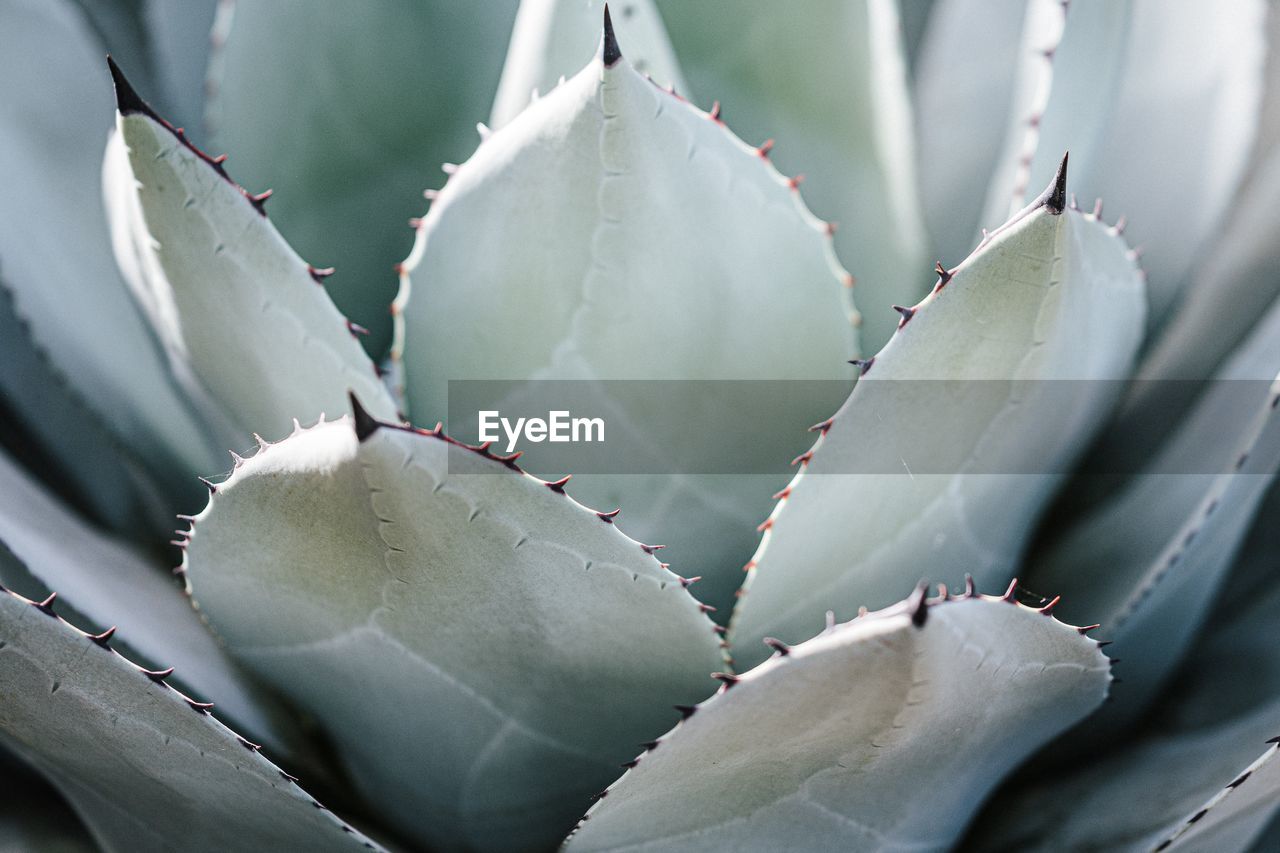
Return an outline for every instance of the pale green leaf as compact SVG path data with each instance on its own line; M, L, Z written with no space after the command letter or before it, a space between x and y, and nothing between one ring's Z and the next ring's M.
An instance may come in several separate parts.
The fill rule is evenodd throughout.
M808 212L790 182L710 115L647 81L630 66L624 57L609 68L599 58L488 139L445 186L425 219L405 271L399 300L398 355L402 353L411 415L419 423L433 423L446 413L448 381L474 379L847 380L856 337L850 323L855 313L824 226ZM628 531L640 540L668 544L691 573L707 577L712 600L722 604L740 582L740 568L753 544L761 505L783 483L737 476L665 476L701 447L717 446L720 436L691 434L685 446L655 449L654 475L576 478L574 494L595 506L626 506ZM599 408L621 410L613 421L642 433L645 419L664 415L612 397L603 386ZM844 389L834 382L814 384L810 423L832 411ZM790 458L789 448L759 447L760 457ZM706 389L691 381L672 394L704 395ZM679 411L688 400L672 398L664 410Z
M997 781L1041 745L1101 704L1110 682L1108 662L1092 639L1040 612L1008 600L980 596L925 603L923 587L914 600L834 627L802 644L787 649L733 681L657 742L590 812L567 846L571 850L940 850L949 848Z
M562 80L576 73L589 62L598 46L605 0L522 0L490 119L492 129L502 128L528 105L536 94L549 92ZM627 46L628 59L637 71L650 77L661 86L670 86L679 92L687 91L664 27L652 0L627 0L615 6L613 20L619 41Z
M915 69L915 103L920 185L928 191L928 203L923 205L923 216L938 257L949 265L969 252L979 227L990 178L999 164L1009 119L1014 106L1022 31L1028 5L1027 0L936 0L927 20Z
M265 214L261 201L251 196L140 101L123 77L117 78L119 132L111 139L103 168L117 259L168 351L176 372L191 374L187 386L208 396L242 434L286 435L293 420L343 410L349 388L361 394L381 417L395 417L395 406L353 333L302 259L288 245Z
M175 579L133 547L94 530L62 506L4 455L0 455L0 541L20 559L41 588L29 590L11 577L3 577L3 583L28 595L57 590L98 632L117 625L124 626L118 635L133 655L154 668L174 666L183 685L200 698L217 700L219 710L256 738L281 749L293 745L282 729L283 710L230 661L204 626Z
M1096 850L1105 838L1105 850L1147 852L1174 838L1173 850L1241 850L1268 824L1280 804L1276 786L1280 755L1268 742L1280 732L1280 624L1275 615L1280 604L1280 589L1274 582L1279 503L1273 496L1246 544L1229 589L1200 642L1139 727L1098 754L1099 741L1079 741L1068 764L1010 786L993 799L967 847L972 850L1029 851ZM1116 696L1127 686L1126 657L1115 669L1126 681L1112 687Z
M1080 161L1074 185L1082 201L1102 197L1111 211L1128 217L1130 241L1145 248L1144 264L1151 278L1152 319L1159 320L1178 294L1197 260L1212 246L1237 193L1257 137L1267 44L1265 19L1270 5L1264 0L1242 0L1226 15L1198 0L1133 0L1122 72L1102 88L1119 90L1101 97L1112 102L1103 143L1092 149L1092 159ZM1039 155L1031 185L1047 179L1056 150Z
M1115 643L1114 654L1126 661L1125 683L1096 722L1113 731L1141 711L1193 643L1280 462L1280 304L1272 309L1222 370L1172 436L1136 477L1047 547L1026 568L1023 578L1031 588L1064 596L1064 616L1102 624L1101 634ZM1098 737L1097 730L1081 737Z
M105 850L169 850L216 851L251 846L261 849L362 849L373 845L322 807L249 744L163 682L163 673L149 673L51 613L52 609L0 588L0 681L6 686L0 706L0 741L41 771L69 801Z
M723 663L713 626L678 578L613 524L547 484L439 435L374 424L359 410L360 441L349 420L321 424L261 450L238 466L198 518L185 564L192 594L233 655L312 713L327 731L358 787L397 828L426 843L481 849L537 848L556 842L587 806L590 793L611 781L636 744L660 734L675 717L670 704L697 701L710 692L708 673Z
M991 236L963 264L947 272L871 364L770 517L732 625L735 655L748 664L760 659L759 638L769 635L796 642L820 628L826 610L846 618L860 606L881 607L903 596L923 573L952 584L971 571L981 584L998 585L1013 576L1023 547L1040 509L1100 423L1120 388L1116 380L1127 376L1141 333L1145 310L1143 284L1131 255L1115 231L1087 214L1056 208L1064 195L1065 173L1047 193Z
M721 103L726 121L745 139L757 143L776 138L778 147L771 155L786 173L805 173L804 195L818 215L837 222L836 249L857 278L860 303L867 312L864 334L870 347L879 347L892 333L891 303L910 304L926 291L925 234L917 186L914 137L897 3L892 0L811 0L800 5L761 0L657 0L680 63L699 104Z
M100 49L74 6L62 0L15 0L0 5L0 68L8 93L0 102L0 154L6 164L5 204L0 205L0 260L4 280L13 292L15 313L29 323L31 338L49 357L52 366L121 442L135 451L156 478L168 484L218 464L221 451L206 432L203 420L174 386L161 351L116 271L102 212L100 175L103 147L111 125L111 96Z
M1016 87L1003 149L987 189L982 226L995 227L1027 203L1029 192L1050 179L1063 150L1071 152L1073 169L1077 177L1099 158L1099 146L1106 144L1109 120L1125 67L1132 0L1033 0L1028 6L1022 34Z
M406 255L413 241L407 218L421 214L423 189L439 185L441 164L465 159L477 144L476 124L488 116L516 9L516 0L485 0L483 8L453 0L361 0L357 8L328 0L237 0L228 21L225 42L213 57L208 118L214 148L232 153L236 174L249 186L275 188L271 214L291 244L316 265L338 268L329 285L337 305L356 322L369 329L368 350L378 358L390 342L391 325L387 310L397 288L393 265Z

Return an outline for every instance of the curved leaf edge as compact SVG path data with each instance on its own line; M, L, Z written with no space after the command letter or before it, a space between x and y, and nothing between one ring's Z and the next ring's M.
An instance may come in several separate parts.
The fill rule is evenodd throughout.
M264 770L278 775L287 783L297 787L299 792L308 799L317 810L324 812L337 830L362 843L367 849L378 850L384 849L340 818L333 812L301 788L298 778L282 769L261 753L262 746L248 740L215 717L212 712L215 703L199 701L183 693L168 683L167 678L174 674L174 669L149 670L135 663L112 646L112 639L117 630L114 626L98 634L85 632L56 613L57 592L53 593L38 603L0 584L0 595L6 595L33 609L79 635L103 652L114 656L133 668L151 684L159 686L163 693L205 719L206 723L222 736L232 739L251 754L251 760L261 763Z
M202 478L210 494L206 507L199 514L178 516L189 527L175 531L179 538L173 542L181 549L182 560L173 572L183 579L186 594L198 612L200 607L187 574L189 541L196 535L198 523L211 512L221 486L232 479L248 460L309 430L330 423L349 421L358 441L362 443L380 429L398 430L418 437L436 440L479 456L513 475L525 478L564 498L574 507L596 516L599 521L610 526L628 543L638 548L656 563L669 580L657 582L662 590L671 584L678 584L698 609L708 628L715 636L726 666L731 666L724 627L715 623L709 615L715 608L698 600L690 589L701 577L684 577L671 571L670 564L661 562L655 553L666 546L645 544L628 536L615 521L623 510L600 511L586 506L569 495L566 488L572 477L572 473L557 480L544 480L522 469L518 463L521 450L506 456L492 452L493 441L470 445L449 436L439 422L431 429L422 429L406 423L393 423L377 419L366 410L354 392L349 392L352 413L329 422L323 414L314 426L304 427L295 418L293 433L278 441L270 442L255 434L257 445L250 457L243 457L233 452L234 468L218 483ZM211 632L219 634L204 614L200 615Z
M1052 615L1060 600L1055 598L1037 607L1026 604L1019 600L1022 590L1017 579L1013 580L1002 595L996 596L978 593L970 576L966 575L966 584L962 591L953 593L943 584L938 584L938 596L929 596L930 584L922 580L910 597L880 610L870 611L863 607L854 619L836 624L833 612L828 611L826 627L805 642L851 629L855 624L861 625L864 621L907 615L917 628L926 624L931 609L951 603L975 599L991 602L1002 602L1045 617L1076 632L1093 644L1096 651L1108 664L1108 687L1115 680L1110 671L1115 663L1102 650L1110 643L1087 636L1099 625L1073 626ZM739 679L733 673L713 673L712 677L720 680L721 686L707 699L693 706L678 706L681 717L674 727L660 737L643 745L642 753L623 765L624 771L615 782L595 795L595 801L566 838L566 843L574 836L612 790L622 783L645 756L672 738L684 722L711 702L721 701ZM762 671L786 664L794 649L805 644L787 644L767 636L762 642L773 651L772 655L748 672Z
M1189 832L1216 807L1226 801L1252 777L1262 767L1272 761L1280 762L1280 735L1270 739L1266 742L1269 746L1267 750L1241 772L1229 783L1210 798L1199 808L1184 819L1153 848L1154 851L1164 851L1170 848Z
M852 295L857 279L844 265L836 252L834 238L839 223L822 219L812 212L804 199L800 188L805 180L805 174L789 176L782 173L769 156L775 145L772 137L757 145L751 145L732 131L722 118L719 100L705 111L677 92L673 86L663 87L647 75L640 75L655 89L674 100L676 104L717 125L724 131L731 145L767 169L774 183L789 190L795 210L802 222L822 235L825 260L832 274L841 283L847 316L854 329L862 325L862 316L855 304ZM411 278L425 255L425 224L433 203L447 193L453 177L463 170L485 145L524 117L524 112L506 126L495 131L479 124L480 143L469 159L460 164L444 163L441 168L446 177L442 187L423 190L429 209L420 217L414 217L408 223L417 236L408 258L394 266L400 282L398 292L390 307L393 320L393 338L387 374L391 377L393 397L399 402L405 399L402 363L408 336L403 314L411 297L412 285ZM596 59L606 70L626 60L619 48L610 25L606 7L604 34Z

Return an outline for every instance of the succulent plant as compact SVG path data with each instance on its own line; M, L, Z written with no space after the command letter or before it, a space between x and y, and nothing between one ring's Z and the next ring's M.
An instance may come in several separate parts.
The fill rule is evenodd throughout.
M1272 850L1280 841L1280 540L1280 328L1277 19L1266 0L1239 0L1227 11L1187 0L813 0L802 5L743 0L514 0L333 3L281 0L5 0L0 5L0 146L8 174L0 216L0 839L5 849L878 850ZM642 448L648 469L560 477L543 447L462 443L451 382L569 382ZM709 433L685 426L717 403L710 387L751 384L752 411ZM680 466L727 448L753 463L734 471ZM634 379L661 383L659 406L623 391ZM814 421L812 436L744 427ZM654 439L657 422L675 423L677 441Z

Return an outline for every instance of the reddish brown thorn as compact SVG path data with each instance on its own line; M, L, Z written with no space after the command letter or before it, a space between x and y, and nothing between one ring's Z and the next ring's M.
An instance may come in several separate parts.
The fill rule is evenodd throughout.
M1011 580L1011 581L1006 591L1002 596L1002 600L1008 602L1016 602L1015 595L1018 583L1017 577Z
M856 277L849 273L845 273L842 280L843 286L847 288L853 288L856 283Z
M790 464L793 466L800 465L807 465L811 460L814 454L814 450L810 450L793 459Z
M833 424L834 418L830 418L826 420L813 425L808 428L808 431L813 432L820 432L825 435L830 429Z
M1044 615L1051 615L1053 611L1060 602L1060 596L1055 596L1043 606L1039 608L1039 612Z
M217 486L209 480L203 477L197 478L206 486L209 491L211 495L217 493Z
M637 766L639 762L638 758L625 762L621 764L620 763L620 767L626 769L631 769Z
M780 655L785 656L789 655L791 651L791 647L787 644L773 637L766 637L761 641Z
M916 309L893 304L892 309L900 314L902 318L899 323L899 328L903 328L912 318Z
M711 673L711 677L723 683L728 688L737 684L740 679L738 676L729 673L721 672Z
M678 711L681 715L682 719L686 720L694 714L696 710L696 706L684 705L674 705L674 709Z
M423 221L423 217L411 217L408 221L410 229L416 230L422 226Z
M1121 215L1117 220L1113 227L1113 229L1117 235L1122 235L1124 232L1127 225L1127 221L1125 216Z
M727 630L726 626L716 624L712 626L713 633L717 634L717 635L722 637L726 635Z
M174 668L170 667L165 669L155 671L143 669L141 671L144 675L152 681L158 684L163 684L166 678L173 674Z
M768 158L769 154L774 146L774 139L768 139L757 148L757 154L762 158Z
M424 198L429 201L433 201L438 198L440 190L436 189L424 189L423 194Z
M757 563L753 560L749 560L743 567L743 572L749 572L756 568Z
M248 195L250 202L261 215L266 216L266 203L271 197L273 193L273 189L268 189L260 193Z
M1097 648L1101 649L1113 644L1114 641L1109 640L1107 641L1102 641L1097 643Z
M612 67L623 57L615 35L608 5L606 2L603 14L603 25L602 62L606 68Z
M88 635L88 639L103 648L109 648L109 643L117 630L115 625L98 634L94 635Z
M964 595L966 598L970 598L974 596L976 592L975 587L974 580L971 574L967 573L965 575L965 590Z
M659 745L660 741L656 740L644 742L638 745L647 751L651 751Z
M805 181L805 174L798 174L788 179L788 185L790 189L795 190Z
M702 579L702 576L696 576L688 578L680 577L679 581L684 588L688 588Z
M292 775L282 770L278 770L280 776L286 781L292 783L298 783L298 777Z
M191 697L184 697L188 705L194 710L206 716L214 706L214 703L210 702L200 702L190 698Z
M939 277L939 287L944 286L951 280L953 274L942 265L940 261L935 264L935 272Z
M365 328L347 319L346 324L348 330L352 335L357 337L360 336L368 335L369 331Z
M1103 211L1103 200L1100 198L1096 198L1093 210L1093 217L1100 219Z
M236 735L238 741L242 746L251 751L256 752L260 750L261 746L250 741L239 735Z
M33 602L34 606L39 610L49 616L55 616L54 606L57 596L57 592L53 592L41 602Z
M722 123L722 111L721 104L717 99L713 104L708 114L710 119L717 122Z
M523 451L516 451L508 455L503 455L491 454L491 458L514 470L519 470L517 463L523 454Z
M658 550L664 549L666 545L652 545L640 544L640 548L647 554L652 555Z
M333 267L321 268L317 268L312 265L308 264L307 269L309 274L316 283L323 285L325 279L333 275L336 271Z
M716 612L717 608L711 605L703 603L698 603L698 607L701 612L706 613Z
M614 519L617 517L621 510L619 509L607 512L597 512L596 515L603 521L612 524Z
M772 500L782 500L788 498L791 493L791 487L788 486L772 495Z
M824 227L825 234L829 237L833 236L837 231L839 227L839 223L834 221L827 221Z
M1077 626L1076 630L1079 634L1084 635L1101 627L1101 623L1095 623L1095 624L1084 626Z
M565 487L571 479L573 475L567 475L558 480L544 483L546 486L553 491L562 494L565 492Z
M774 523L774 519L769 518L757 526L757 532L762 533L772 528Z

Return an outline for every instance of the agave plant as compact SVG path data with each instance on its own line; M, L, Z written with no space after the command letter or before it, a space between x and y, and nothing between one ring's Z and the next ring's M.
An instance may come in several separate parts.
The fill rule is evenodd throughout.
M741 0L532 0L308 3L303 0L2 0L0 146L8 176L0 214L0 831L6 849L877 850L1270 850L1280 843L1280 623L1276 623L1280 452L1280 166L1276 18L1265 0L1211 7L1191 0L818 0L800 5ZM679 439L643 445L649 469L560 477L542 447L462 443L452 381L569 381L634 438L659 421L675 423ZM801 390L755 400L745 422L817 421L812 433L743 440L737 422L711 436L686 426L712 386L745 381ZM752 461L790 458L797 471L678 469L727 445ZM630 380L660 381L660 408L619 391Z

